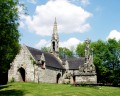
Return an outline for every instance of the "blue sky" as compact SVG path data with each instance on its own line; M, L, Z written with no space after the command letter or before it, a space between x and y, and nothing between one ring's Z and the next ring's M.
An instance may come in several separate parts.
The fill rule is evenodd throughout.
M120 14L119 10L120 8L119 3L120 5L120 0L20 0L20 3L24 3L27 8L27 11L28 15L21 14L20 17L21 18L20 23L19 30L21 35L20 40L20 44L26 44L26 45L40 49L42 47L46 46L50 46L51 37L53 28L53 25L55 17L57 18L58 29L60 45L62 47L66 47L71 48L71 46L75 46L79 43L83 42L85 39L89 38L93 41L97 41L99 39L106 41L109 38L116 38L116 40L120 40Z

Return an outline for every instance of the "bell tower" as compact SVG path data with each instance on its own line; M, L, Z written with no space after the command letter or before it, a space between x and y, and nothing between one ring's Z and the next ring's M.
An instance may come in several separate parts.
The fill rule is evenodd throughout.
M59 56L59 38L57 29L57 25L56 18L55 19L53 29L52 37L51 42L51 53L57 56Z

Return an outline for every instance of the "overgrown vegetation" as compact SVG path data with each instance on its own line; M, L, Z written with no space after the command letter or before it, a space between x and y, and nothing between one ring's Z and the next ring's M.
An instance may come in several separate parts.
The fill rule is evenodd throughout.
M117 87L102 87L98 86L90 87L86 86L82 87L83 86L79 87L76 87L72 85L55 84L49 84L39 83L41 84L33 83L22 83L18 82L20 83L9 83L8 85L0 86L0 96L119 96L120 92L120 89Z

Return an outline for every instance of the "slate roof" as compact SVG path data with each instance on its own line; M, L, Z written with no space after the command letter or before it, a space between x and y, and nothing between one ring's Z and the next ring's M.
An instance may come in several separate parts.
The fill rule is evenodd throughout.
M64 69L64 68L60 62L59 62L55 56L49 53L43 52L40 50L27 46L26 46L36 61L40 60L40 57L38 57L42 55L42 53L44 53L46 65L47 66L59 69Z
M83 57L79 57L81 58L77 58L65 59L62 61L66 61L67 60L69 65L68 65L70 70L78 70L80 65L84 64L85 58Z

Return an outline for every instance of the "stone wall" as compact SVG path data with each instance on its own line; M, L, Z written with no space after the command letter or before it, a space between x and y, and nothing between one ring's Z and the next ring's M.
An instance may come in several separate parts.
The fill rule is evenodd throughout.
M62 71L59 70L54 68L49 67L45 66L47 67L44 69L40 69L39 73L38 71L39 75L38 73L39 78L39 82L43 82L52 83L56 83L57 81L57 75L60 74L61 75L58 81L58 83L61 83L62 81Z
M8 73L8 81L10 81L14 79L14 81L22 81L21 78L22 78L20 73L19 69L22 68L25 70L25 81L28 82L33 82L34 80L34 69L33 60L30 59L33 59L31 55L27 49L26 46L22 46L20 51L18 55L17 54L14 60L11 64L11 67Z
M76 76L75 79L76 84L77 83L90 84L96 84L97 82L97 76L95 75L85 75L81 76Z

